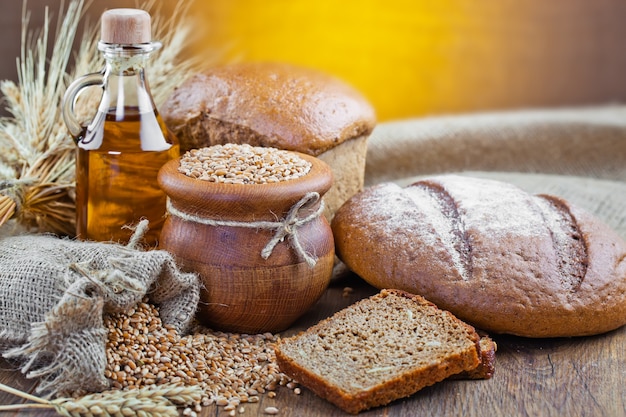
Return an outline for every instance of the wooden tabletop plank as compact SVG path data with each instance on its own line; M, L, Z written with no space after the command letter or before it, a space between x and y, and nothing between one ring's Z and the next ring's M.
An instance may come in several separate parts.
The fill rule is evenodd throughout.
M605 334L591 337L548 339L533 339L500 335L491 335L498 345L496 372L491 380L447 380L424 389L407 399L399 400L387 406L363 412L359 415L369 417L457 416L478 417L501 415L514 416L626 416L626 327ZM323 417L346 416L347 414L303 388L300 396L282 386L274 399L262 394L260 403L243 405L245 412L240 416L265 416L264 408L271 406L279 409L279 416ZM315 306L282 336L296 333L360 299L378 292L351 274L341 274L332 282L331 286ZM0 367L0 382L33 393L35 381L25 379L10 362L2 361ZM45 417L56 415L53 411L2 412L2 416L17 416ZM201 417L229 415L221 408L213 406L202 408ZM24 400L0 392L0 404L20 403ZM354 291L346 295L344 287L352 287Z

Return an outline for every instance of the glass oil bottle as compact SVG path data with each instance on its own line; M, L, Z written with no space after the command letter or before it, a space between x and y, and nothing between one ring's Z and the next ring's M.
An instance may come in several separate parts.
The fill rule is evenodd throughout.
M166 211L166 196L157 183L157 174L162 165L179 156L179 146L177 140L167 129L157 110L147 82L145 68L150 54L160 48L162 44L151 41L150 15L143 10L131 9L110 9L101 16L101 39L98 46L105 59L105 67L101 72L85 75L72 83L65 94L63 106L63 118L77 144L76 169L76 185L77 237L85 240L127 242L132 234L132 226L144 218L149 220L149 231L144 237L144 243L152 248L156 246ZM76 119L75 108L79 93L89 86L101 86L103 91L99 106L91 122L85 127Z

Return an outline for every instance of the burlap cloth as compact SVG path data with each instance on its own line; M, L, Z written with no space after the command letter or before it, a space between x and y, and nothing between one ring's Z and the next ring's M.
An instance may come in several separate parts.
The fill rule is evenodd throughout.
M147 229L147 220L139 224L128 245L62 239L49 235L25 235L0 238L0 354L18 362L25 376L40 380L36 390L49 396L73 394L106 389L110 383L104 376L107 359L105 349L108 333L104 325L104 315L130 311L145 297L160 307L160 316L164 324L171 325L180 332L185 331L193 319L199 299L200 285L197 275L180 271L171 254L161 250L143 251L134 242L142 237Z
M427 117L417 119L382 123L377 126L369 140L365 178L366 186L388 181L405 185L425 176L451 172L497 179L513 183L530 192L552 194L561 196L595 214L626 239L626 106L603 106L588 108L526 110L451 116Z

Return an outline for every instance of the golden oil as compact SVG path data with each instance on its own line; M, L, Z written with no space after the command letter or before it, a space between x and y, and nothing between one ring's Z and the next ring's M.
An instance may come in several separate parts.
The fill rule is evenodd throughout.
M79 238L100 241L127 242L133 231L126 226L132 226L144 218L149 220L149 230L144 239L146 243L152 246L156 245L165 215L165 195L157 185L157 174L163 164L179 156L179 147L175 139L167 129L157 113L140 114L136 108L125 108L123 117L119 120L113 108L104 116L102 126L98 131L86 131L78 141L77 162L76 203L77 213L77 234ZM101 134L102 139L99 147L95 148L94 143ZM103 116L97 114L96 119Z

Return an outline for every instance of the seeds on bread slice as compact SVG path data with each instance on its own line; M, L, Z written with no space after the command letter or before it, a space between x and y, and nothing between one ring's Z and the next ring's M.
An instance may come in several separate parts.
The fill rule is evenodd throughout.
M295 336L283 339L275 348L277 362L280 370L312 391L347 412L355 414L361 411L411 395L419 390L456 374L474 369L479 365L479 337L474 328L419 296L396 290L383 290L379 293L352 305Z

